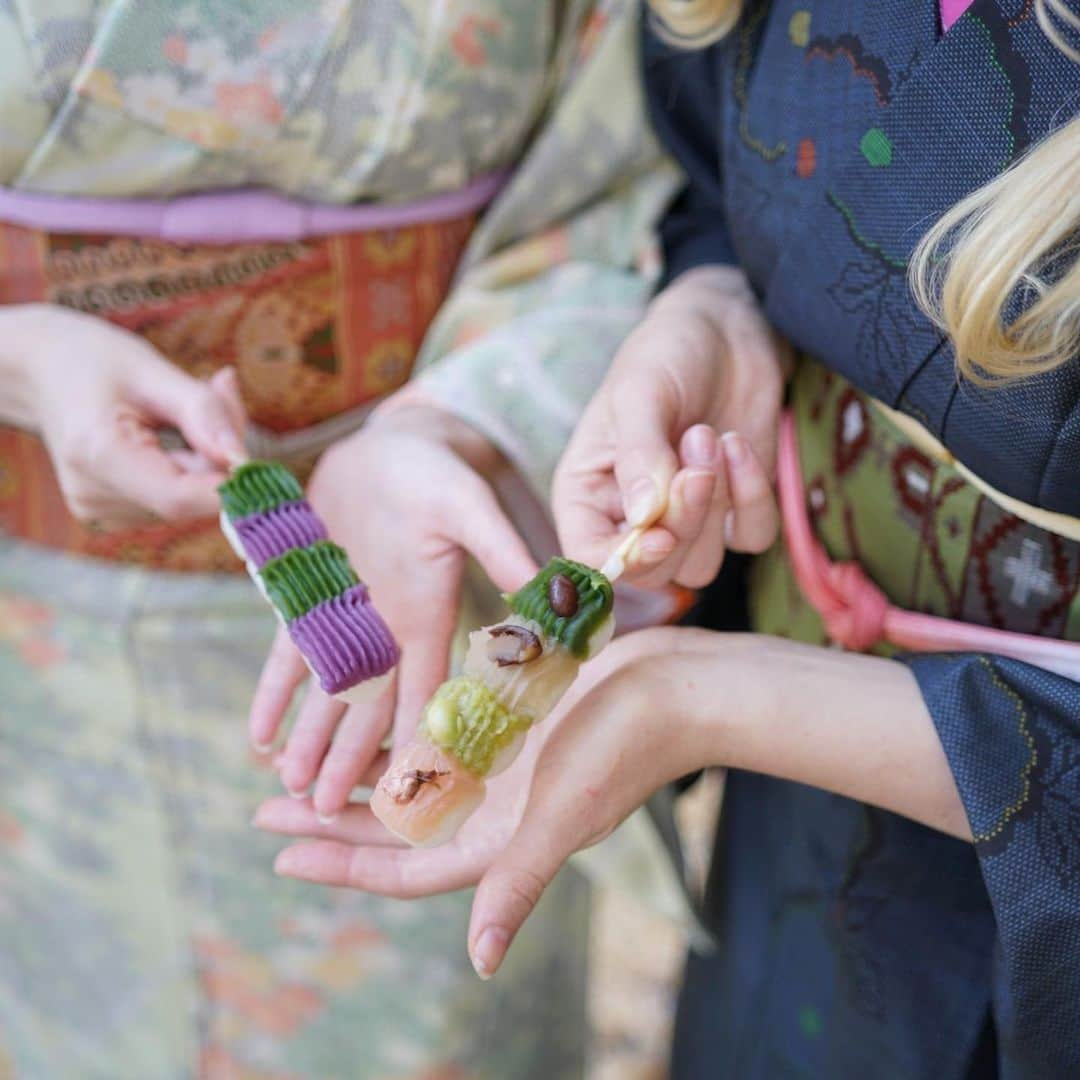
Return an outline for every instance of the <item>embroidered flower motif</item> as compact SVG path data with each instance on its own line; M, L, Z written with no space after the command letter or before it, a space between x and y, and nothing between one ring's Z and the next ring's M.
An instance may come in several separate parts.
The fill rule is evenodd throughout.
M181 92L179 84L175 77L162 71L151 74L137 74L126 77L122 84L122 94L129 107L140 117L158 122L163 122L170 112L176 109L181 99Z
M273 124L279 123L283 116L283 107L266 84L258 81L243 83L225 81L218 84L215 89L215 101L220 114L227 120L239 126L262 123Z
M487 52L481 34L492 37L499 36L502 28L498 20L491 18L482 18L470 15L464 18L451 38L452 47L463 62L470 67L482 67L488 62Z
M188 45L186 39L180 33L174 33L167 36L163 41L162 48L163 55L173 63L179 65L187 64L188 54Z

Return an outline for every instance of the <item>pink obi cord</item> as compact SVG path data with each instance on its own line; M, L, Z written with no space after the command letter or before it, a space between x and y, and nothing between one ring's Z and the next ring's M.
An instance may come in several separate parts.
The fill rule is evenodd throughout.
M813 533L807 509L794 419L790 411L782 416L778 456L778 486L786 547L800 591L822 618L829 638L843 648L861 652L886 642L909 652L986 652L1025 662L1080 682L1080 643L989 628L940 617L909 612L892 605L857 562L832 562Z
M455 219L482 209L496 196L508 175L503 172L483 175L458 190L407 204L360 204L344 206L306 202L261 189L243 189L201 193L169 199L113 199L43 195L0 187L0 221L47 232L120 235L158 238L167 242L218 245L261 242L291 242L310 237L366 231L389 230Z

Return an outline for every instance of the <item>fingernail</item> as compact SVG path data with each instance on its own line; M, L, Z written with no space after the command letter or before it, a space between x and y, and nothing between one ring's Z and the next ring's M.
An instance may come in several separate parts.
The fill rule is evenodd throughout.
M333 824L337 819L339 815L338 814L324 815L318 812L316 816L319 823L327 826Z
M734 432L727 432L722 436L722 440L726 457L731 467L739 467L747 457L747 448L741 437Z
M501 927L487 927L480 935L472 951L471 960L477 975L484 980L490 979L497 969L504 955L509 942L509 934Z
M301 789L297 790L286 787L286 790L289 797L295 800L302 800L306 799L307 795L306 789Z
M252 745L256 752L262 755L268 754L273 750L274 746L273 742L261 742L253 740Z
M657 502L657 492L654 484L649 478L641 477L632 483L629 490L627 500L627 521L631 527L636 527L649 521L655 517L659 509Z
M694 465L711 468L715 465L716 445L716 437L714 431L707 425L694 425L686 434L683 445L685 460L685 465Z
M278 854L274 861L273 868L275 874L282 875L288 875L294 872L296 868L292 850L287 848Z
M715 475L711 472L690 472L684 481L683 494L683 500L687 507L694 510L698 510L708 505L711 501L715 485Z

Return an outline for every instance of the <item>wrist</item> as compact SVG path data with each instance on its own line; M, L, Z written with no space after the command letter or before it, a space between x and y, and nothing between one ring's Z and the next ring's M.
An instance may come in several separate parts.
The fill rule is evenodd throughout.
M0 306L0 421L30 430L40 428L43 385L47 380L52 352L48 345L55 334L55 323L64 317L65 311L53 305L36 303Z
M756 634L733 634L688 628L682 630L669 659L671 677L667 690L686 742L694 757L685 763L687 772L711 766L751 767L759 744L782 730L791 707L788 680L781 675L788 660L785 651L786 642Z

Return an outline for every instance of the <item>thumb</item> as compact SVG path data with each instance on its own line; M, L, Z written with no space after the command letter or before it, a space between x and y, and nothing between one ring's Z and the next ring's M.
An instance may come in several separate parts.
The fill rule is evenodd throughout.
M107 480L112 491L126 506L139 508L167 521L180 521L215 516L219 507L217 487L223 477L215 473L192 473L179 468L161 448L152 433L134 418L124 418L115 430L108 433L97 455L96 468L100 477Z
M536 815L527 810L525 819L504 851L483 876L474 895L468 938L469 957L480 979L488 979L498 970L512 941L538 903L544 891L567 858L573 853L574 846L560 844L550 828L543 828Z
M537 573L538 567L523 539L499 503L490 485L471 470L466 478L454 485L455 504L451 516L457 536L450 536L477 560L489 578L503 591L514 591Z
M674 416L674 403L669 401L664 388L648 375L647 369L640 370L620 381L612 396L611 402L615 457L614 471L623 504L626 521L632 527L652 524L662 516L667 506L670 484L680 465L670 431Z
M190 445L212 461L228 465L235 465L245 460L244 431L246 424L246 414L240 398L235 373L229 368L215 374L207 384L193 379L182 401L181 412L177 419L182 433Z
M238 433L242 441L248 421L246 408L242 398L237 370L230 365L218 370L209 381L210 387L221 399L225 405L234 430Z
M155 372L155 377L144 382L144 395L150 407L158 417L175 424L189 445L209 461L221 466L238 463L246 458L243 438L246 419L233 374L218 372L211 381L200 380L164 362Z

